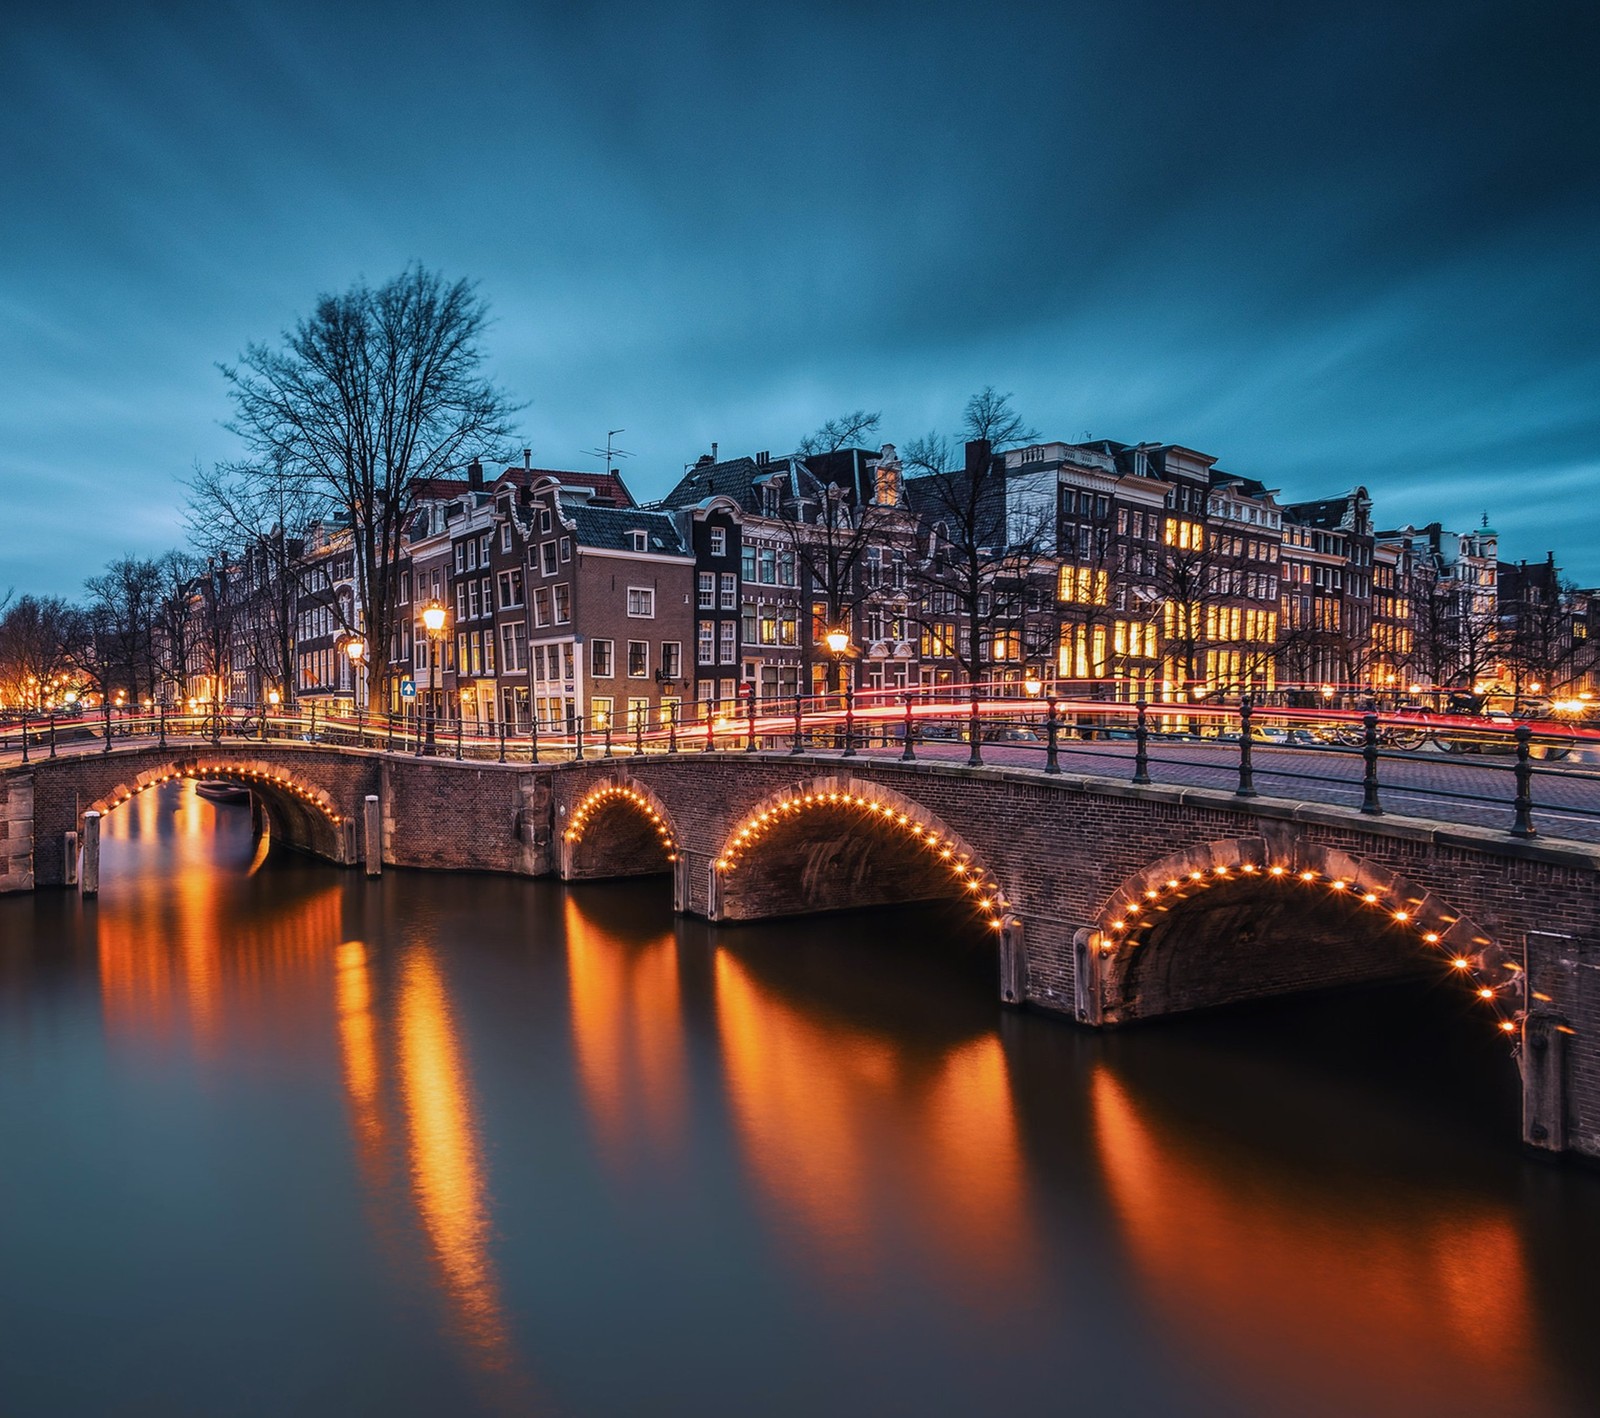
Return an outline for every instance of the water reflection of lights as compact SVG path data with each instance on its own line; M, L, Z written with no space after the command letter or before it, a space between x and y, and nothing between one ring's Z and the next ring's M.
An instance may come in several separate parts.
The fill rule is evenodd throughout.
M649 1139L658 1160L681 1155L687 1111L685 1047L675 940L670 930L643 944L619 940L589 921L569 894L564 905L572 1027L579 1074L589 1114L610 1164L617 1167L640 1140Z
M1225 1370L1231 1382L1256 1386L1273 1411L1363 1413L1386 1412L1521 1412L1544 1389L1545 1379L1531 1308L1526 1260L1514 1217L1473 1199L1408 1192L1397 1182L1380 1209L1352 1207L1340 1194L1335 1178L1279 1180L1217 1141L1185 1136L1142 1112L1129 1089L1101 1064L1090 1081L1096 1143L1109 1197L1147 1297L1169 1330L1202 1365ZM1307 1372L1322 1374L1324 1389L1314 1402L1303 1392Z
M106 886L95 908L102 1003L109 1031L129 1043L169 1043L186 1033L200 1052L209 1054L225 1031L230 1038L297 1033L323 1008L321 992L327 942L339 939L340 892L332 880L309 892L280 893L269 902L251 900L248 927L242 926L239 907L240 872L217 859L219 848L240 861L262 850L236 812L225 815L187 789L142 793L105 818ZM153 870L138 846L159 842L169 855L163 870ZM138 870L124 869L122 862L140 863Z
M414 1201L441 1270L458 1325L487 1368L505 1368L510 1358L505 1322L489 1255L490 1230L485 1186L469 1082L444 984L432 951L420 946L410 948L402 962L397 1021L400 1092L408 1131L410 1175Z
M1024 1170L1006 1061L998 1038L988 1034L932 1055L909 1055L902 1045L804 1012L762 985L741 961L724 949L715 956L715 1000L731 1106L751 1171L775 1212L796 1231L805 1255L835 1274L865 1276L894 1267L872 1248L892 1236L935 1238L926 1258L950 1281L972 1293L1023 1292L1034 1283Z

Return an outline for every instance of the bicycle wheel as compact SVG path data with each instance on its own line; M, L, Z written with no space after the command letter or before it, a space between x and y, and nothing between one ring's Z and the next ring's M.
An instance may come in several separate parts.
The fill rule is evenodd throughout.
M1427 737L1426 731L1419 728L1393 728L1389 734L1391 745L1402 750L1414 750L1422 747Z

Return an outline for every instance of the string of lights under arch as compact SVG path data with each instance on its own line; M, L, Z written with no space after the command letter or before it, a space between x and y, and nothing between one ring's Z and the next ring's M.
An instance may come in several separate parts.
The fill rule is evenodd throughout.
M345 820L325 790L309 787L268 765L196 761L173 763L139 773L131 784L120 784L85 810L108 812L148 789L181 779L202 780L227 780L268 793L275 792L315 810L334 828L342 827Z
M1322 899L1348 902L1359 911L1370 912L1385 926L1404 931L1468 985L1474 997L1490 1010L1500 1033L1515 1039L1525 1013L1523 968L1486 931L1428 891L1383 868L1335 851L1302 846L1292 858L1256 850L1259 841L1218 842L1171 855L1122 885L1099 915L1090 944L1110 964L1139 949L1161 917L1174 903L1225 884L1252 880L1265 891L1299 890L1320 893Z
M829 780L798 784L770 795L748 811L728 834L714 862L714 870L725 880L736 875L760 842L776 830L817 812L849 815L864 824L896 833L927 856L930 866L949 879L949 885L970 901L990 929L1001 932L1012 903L995 875L978 861L977 856L958 834L918 804L889 789L870 783Z
M630 780L615 779L590 789L571 810L563 834L565 841L575 848L583 841L585 833L599 814L611 807L629 808L645 817L651 824L669 862L677 862L677 834L663 804L647 787Z

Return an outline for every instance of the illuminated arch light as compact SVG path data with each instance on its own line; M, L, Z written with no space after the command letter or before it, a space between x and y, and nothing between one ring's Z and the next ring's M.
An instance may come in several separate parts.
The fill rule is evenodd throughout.
M1447 950L1443 937L1460 917L1442 915L1432 927L1415 910L1387 905L1380 890L1351 891L1352 883L1348 878L1331 876L1323 879L1326 890L1356 901L1365 908L1382 910L1392 923L1407 929L1426 945ZM1098 932L1102 954L1112 954L1121 946L1138 946L1138 934L1157 922L1136 919L1145 908L1138 898L1109 906L1108 919ZM1473 992L1480 1001L1495 1007L1498 1029L1507 1035L1519 1031L1521 1012L1507 1016L1500 1010L1502 988L1482 977L1483 958L1455 952L1447 962L1453 971L1473 981ZM1189 871L1184 878L1170 877L1159 887L1146 887L1142 892L1143 899L1156 902L1168 896L1183 900L1191 889L1202 889L1230 879L1231 868L1220 864L1213 867L1211 877L1200 871ZM1285 864L1271 863L1263 874L1272 881L1316 885L1320 873L1310 869L1295 871ZM1263 870L1252 863L1239 866L1241 874L1260 875Z
M593 789L583 798L573 812L564 835L569 842L576 844L582 841L585 828L603 808L619 802L633 807L649 819L670 862L677 859L675 841L661 813L645 794L635 789L616 785Z
M726 848L714 864L717 872L733 873L750 850L775 828L807 812L822 808L842 808L856 812L862 819L894 829L929 856L931 868L946 870L959 882L994 929L1003 929L1003 917L1012 905L990 873L973 863L971 855L955 840L900 806L860 793L832 790L825 792L796 792L756 810L730 832Z
M190 767L163 771L147 778L142 775L131 790L121 784L91 810L110 810L121 806L150 788L161 786L169 782L208 777L257 779L268 780L267 772L235 765L213 765L197 764ZM345 819L333 808L331 800L322 790L310 790L281 775L274 775L269 779L274 785L294 794L323 814L335 826L341 826Z

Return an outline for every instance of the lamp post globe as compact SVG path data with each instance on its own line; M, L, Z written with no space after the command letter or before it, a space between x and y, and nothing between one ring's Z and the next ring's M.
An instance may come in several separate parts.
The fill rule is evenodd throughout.
M426 708L424 754L430 756L437 755L435 717L435 701L438 690L438 666L439 650L446 619L446 610L443 604L437 600L431 600L422 609L422 620L429 639L429 661L430 669L428 702Z

